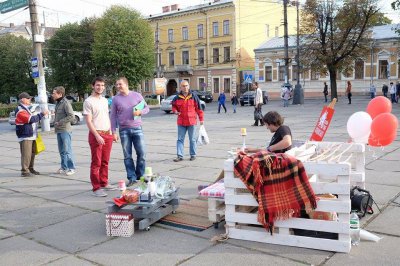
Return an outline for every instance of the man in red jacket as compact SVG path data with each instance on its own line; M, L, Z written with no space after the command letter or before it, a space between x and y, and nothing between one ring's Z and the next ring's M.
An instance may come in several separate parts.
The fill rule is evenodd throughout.
M177 151L177 158L174 159L174 162L178 162L183 160L184 139L187 131L189 136L190 150L190 160L192 161L196 159L196 137L194 133L197 122L197 117L199 117L200 125L203 125L204 121L204 114L200 107L200 101L197 95L191 93L188 82L185 80L180 83L180 93L173 99L172 104L172 112L178 115L177 122L178 128Z

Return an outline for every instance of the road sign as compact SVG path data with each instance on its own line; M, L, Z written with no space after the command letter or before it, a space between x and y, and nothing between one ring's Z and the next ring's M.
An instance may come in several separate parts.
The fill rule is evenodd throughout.
M0 13L4 14L5 13L21 8L29 5L28 2L28 0L8 0L4 2L1 2L0 5Z
M38 58L36 57L31 59L32 74L32 78L38 78L39 76Z
M253 76L250 74L245 74L244 77L244 83L252 83Z

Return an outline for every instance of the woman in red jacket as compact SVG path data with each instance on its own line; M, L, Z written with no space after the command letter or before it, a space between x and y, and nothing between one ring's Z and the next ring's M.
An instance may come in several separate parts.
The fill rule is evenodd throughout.
M197 122L197 117L199 117L200 125L203 125L204 119L204 114L200 107L200 101L197 95L191 93L188 82L185 80L180 83L180 93L173 99L172 104L172 112L178 115L177 122L178 128L177 151L177 158L174 159L175 163L183 160L184 139L187 131L189 136L190 150L190 160L192 161L196 159L196 137L194 133Z

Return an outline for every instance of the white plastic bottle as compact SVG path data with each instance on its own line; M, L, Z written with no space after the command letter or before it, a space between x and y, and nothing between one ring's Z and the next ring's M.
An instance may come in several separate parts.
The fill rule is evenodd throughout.
M354 245L358 245L360 241L360 223L359 218L356 211L352 211L351 215L350 216L350 232L351 244Z

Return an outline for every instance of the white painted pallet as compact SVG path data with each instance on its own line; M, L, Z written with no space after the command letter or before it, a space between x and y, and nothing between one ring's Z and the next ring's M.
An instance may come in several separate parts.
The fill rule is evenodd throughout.
M221 222L225 217L225 202L224 198L213 198L209 197L208 200L208 219L214 223L214 227L217 228L220 221Z
M293 218L286 220L279 220L275 222L275 229L273 235L266 231L257 220L257 212L244 212L240 210L239 206L257 206L259 205L240 179L234 176L233 169L233 159L229 159L224 162L225 180L225 218L227 226L227 233L230 238L275 244L348 253L351 248L351 244L349 232L349 220L351 207L350 196L350 178L355 176L357 165L356 161L361 159L356 157L354 162L341 162L315 161L305 162L306 171L310 178L310 182L315 194L324 194L329 193L338 195L338 199L320 199L317 204L318 205L316 211L331 212L336 212L338 217L337 221L329 221L297 218ZM309 237L294 235L292 229L301 229L335 233L339 234L336 240ZM363 153L360 146L356 145L348 150L355 149L358 151L350 151ZM317 146L316 150L322 149L323 145L321 141ZM308 145L306 149L311 148Z

